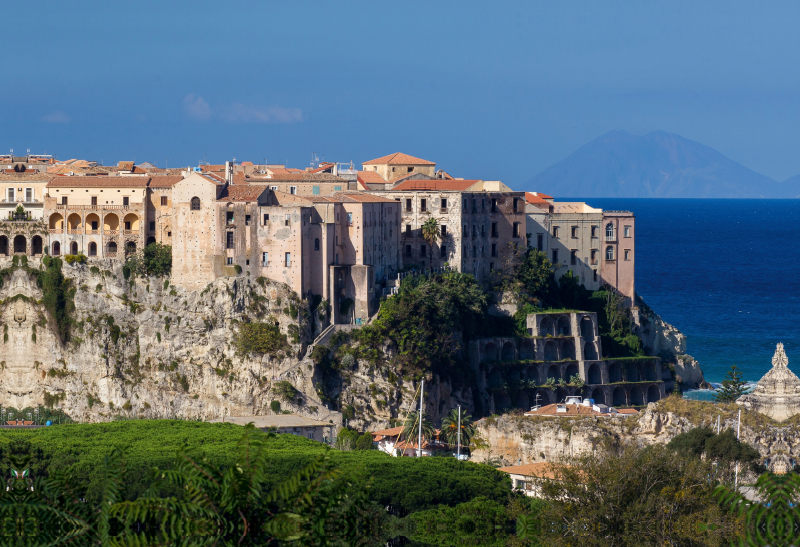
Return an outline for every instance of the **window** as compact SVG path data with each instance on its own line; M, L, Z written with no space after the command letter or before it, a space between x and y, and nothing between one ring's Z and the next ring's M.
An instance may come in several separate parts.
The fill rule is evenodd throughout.
M491 255L492 257L496 257L497 255L497 244L494 244L494 242L491 246Z
M552 261L553 263L557 263L558 261L558 251L557 249L553 249L552 252Z
M624 252L624 260L626 261L630 260L630 251L629 249L625 249Z
M514 198L513 201L513 212L516 213L518 212L518 206L519 198Z
M7 198L9 202L11 202L15 201L15 189L13 188L8 188L7 193L8 193L8 197ZM61 198L64 199L66 198Z
M614 260L614 247L612 246L607 246L606 251L606 260Z
M318 186L313 186L312 189L312 194L315 195L319 195L320 193L320 187Z
M421 199L421 212L426 212L427 210L427 200L425 199Z
M518 238L520 237L520 223L514 223L513 226L513 237Z
M493 222L492 224L491 222L491 237L495 238L498 237L498 229L497 222Z
M425 245L421 245L420 250L420 255L421 257L425 257L426 255L426 247Z
M149 224L149 230L151 231L155 231L155 221L150 221ZM92 228L95 229L97 228Z
M160 200L161 206L167 206L168 204L168 197L166 196L161 196Z
M291 226L291 216L290 214L286 214L285 217L285 226Z
M571 265L576 265L577 263L577 251L576 249L572 249L571 252L570 261Z
M593 281L596 282L597 282L598 278L597 274L597 270L593 270Z
M477 246L473 245L472 248L472 253L473 257L477 257Z
M285 255L285 265L286 267L290 267L291 265L291 254L290 252L286 252Z
M591 262L592 265L596 265L597 263L597 255L598 251L595 249L590 250Z
M314 249L315 251L319 251L320 247L320 243L319 238L315 238L314 243Z
M167 233L167 237L171 237L171 231L168 231Z
M275 191L279 190L278 189L278 187L276 186L270 186L270 190Z
M226 233L226 248L229 249L233 249L234 247L234 234L231 230Z
M463 237L468 237L469 233L468 229L468 225L464 224L462 233Z
M441 245L440 248L440 253L442 258L446 258L447 256L447 249L446 245Z
M124 224L124 230L131 230L131 222L129 221L125 221Z
M484 210L485 210L485 199L481 199L481 209Z
M410 257L412 253L411 246L412 245L406 245L405 250L405 255L408 257Z
M230 225L234 223L234 212L230 211L226 211L226 224Z
M473 198L472 203L472 212L475 213L477 212L477 200Z
M348 225L352 225L353 223L353 213L349 212L347 214L347 219Z
M411 212L412 210L412 200L410 199L406 199L406 212Z
M246 261L246 266L249 266L250 265L250 261L248 258Z
M447 236L447 226L445 225L441 225L441 237L444 238Z
M578 233L579 234L578 226L572 226L571 229L571 236L573 239L577 239L579 237Z
M627 225L625 226L624 227L624 237L628 238L631 237L631 226Z
M250 225L251 220L251 216L249 215L245 215L245 225L248 226Z
M490 263L489 267L489 271L491 272L494 271L494 263Z
M98 221L91 221L91 230L95 231L98 230ZM155 223L150 223L153 224Z
M468 206L468 201L469 200L465 199L464 200L463 208L465 212L466 211Z
M123 199L123 206L129 206L129 198L128 196L124 196Z
M553 226L553 230L552 228L553 233L553 237L558 238L559 236L559 226Z
M491 204L491 212L493 213L497 212L497 201L496 199L492 199Z
M477 237L478 233L478 227L477 225L473 225L472 228L472 237Z
M596 238L598 237L598 233L599 227L597 226L591 226L591 236L592 238Z
M446 198L442 198L441 201L441 209L444 211L446 211L447 207L447 200Z
M606 240L609 241L615 241L614 226L612 223L608 223L605 230L606 236Z
M541 233L537 234L537 248L539 251L543 251L543 235L544 234Z
M406 224L405 227L405 233L408 235L412 234L411 233L411 224Z
M486 224L482 224L481 227L481 236L484 237L486 236L485 225Z
M200 210L200 201L198 197L193 197L191 200L191 210Z
M290 189L290 194L295 195L296 195L297 191L297 187L295 186L291 186Z
M233 257L227 257L227 265L233 265Z
M334 191L336 192L340 192L342 189L342 187L340 186L334 186Z
M268 252L262 252L262 266L268 266Z
M414 168L412 167L407 167L407 173L412 173Z
M28 202L32 202L33 200L33 189L31 188L26 188L25 191L25 201Z
M269 222L269 214L265 213L264 215L263 213L263 225L267 225Z
M68 200L67 196L62 196L61 199L61 205L67 205Z
M91 205L93 206L97 206L97 196L92 196L91 199Z

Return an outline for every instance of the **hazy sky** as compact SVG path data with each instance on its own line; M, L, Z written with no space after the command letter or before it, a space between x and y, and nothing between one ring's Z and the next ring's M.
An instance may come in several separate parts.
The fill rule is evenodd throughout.
M399 150L428 159L457 176L502 180L515 186L605 132L616 128L640 134L661 128L708 145L755 170L780 180L800 173L800 2L516 2L480 1L327 2L153 1L119 2L5 2L6 23L0 36L4 58L0 91L0 152L40 152L112 162L131 159L175 166L232 159L307 165L313 151L328 160L360 162Z

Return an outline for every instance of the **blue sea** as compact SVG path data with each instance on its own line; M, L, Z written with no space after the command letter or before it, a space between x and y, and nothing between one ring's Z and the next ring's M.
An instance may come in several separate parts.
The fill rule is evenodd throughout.
M746 381L755 382L771 368L771 361L777 342L784 342L790 369L800 372L800 262L800 200L634 199L589 199L582 200L593 206L609 210L630 210L636 214L636 292L667 322L675 326L687 336L687 352L698 360L708 382L720 383L733 363L743 370Z

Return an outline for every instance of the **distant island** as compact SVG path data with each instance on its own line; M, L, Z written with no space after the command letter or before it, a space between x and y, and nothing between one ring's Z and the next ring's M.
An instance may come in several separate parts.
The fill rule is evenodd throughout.
M524 190L542 192L560 197L672 198L800 198L800 174L780 182L752 170L709 147L676 134L658 131L641 136L622 131L609 131L533 177L524 184Z

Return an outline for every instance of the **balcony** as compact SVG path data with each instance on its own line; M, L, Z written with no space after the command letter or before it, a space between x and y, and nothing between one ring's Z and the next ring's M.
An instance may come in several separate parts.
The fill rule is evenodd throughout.
M616 234L610 234L612 235L606 234L605 239L606 242L610 242L613 243L617 242L617 239Z
M83 234L83 230L81 229L70 229L66 232L70 235L79 235Z
M123 230L123 235L138 235L139 231L137 230Z
M132 206L128 205L79 205L59 204L55 205L56 210L98 210L102 209L107 210L130 210Z
M111 230L103 230L103 234L106 235L116 235L120 232L119 231L118 229L115 229Z

